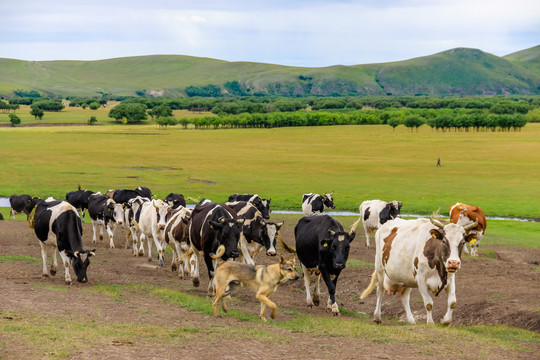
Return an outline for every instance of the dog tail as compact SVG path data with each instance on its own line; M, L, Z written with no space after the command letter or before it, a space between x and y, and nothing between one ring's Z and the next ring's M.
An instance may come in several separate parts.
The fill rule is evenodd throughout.
M372 275L370 284L369 285L360 296L360 299L365 299L374 289L377 285L378 281L377 271L374 271Z
M296 249L291 247L285 243L285 242L282 237L280 232L278 232L278 238L282 246L287 252L296 254Z

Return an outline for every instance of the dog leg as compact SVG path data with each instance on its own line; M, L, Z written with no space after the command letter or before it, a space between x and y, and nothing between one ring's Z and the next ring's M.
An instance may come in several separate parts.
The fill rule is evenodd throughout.
M277 309L277 305L268 298L266 294L268 293L267 289L260 289L257 293L256 297L261 303L261 312L260 316L263 321L266 321L265 315L266 309L267 307L271 309L271 315L272 319L276 318ZM271 290L270 293L272 292Z

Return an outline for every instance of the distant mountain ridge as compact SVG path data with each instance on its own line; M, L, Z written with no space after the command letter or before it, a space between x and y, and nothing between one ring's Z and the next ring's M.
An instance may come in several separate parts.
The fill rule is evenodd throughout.
M385 95L407 96L422 95L440 96L455 95L497 95L520 94L525 95L540 94L540 45L535 47L501 57L492 55L477 49L457 48L431 55L397 62L347 66L339 65L319 68L297 67L251 62L229 62L215 59L178 55L158 55L129 57L92 61L28 61L0 58L0 96L11 97L16 89L35 90L45 94L57 96L99 96L104 93L115 95L186 96L186 89L196 89L211 85L215 86L224 94L249 95L280 95L284 96Z

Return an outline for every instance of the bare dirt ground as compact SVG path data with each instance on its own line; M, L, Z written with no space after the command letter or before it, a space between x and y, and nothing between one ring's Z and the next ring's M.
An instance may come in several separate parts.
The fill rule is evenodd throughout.
M96 284L117 285L144 284L178 290L205 298L208 281L205 268L201 268L201 285L198 289L191 286L191 280L180 280L170 269L170 254L166 255L167 264L165 268L156 268L157 262L148 263L146 257L132 257L130 249L124 249L125 231L119 228L115 236L116 249L109 249L107 240L91 245L92 231L90 224L84 224L84 242L87 249L97 249L88 271L89 284L74 283L67 291L53 291L46 286L65 287L61 265L56 276L43 279L41 262L20 261L0 261L0 325L0 358L14 359L36 357L32 350L7 338L2 332L2 327L8 325L12 314L23 316L29 314L47 317L68 316L74 319L92 318L101 323L135 323L139 324L177 326L184 328L197 327L203 331L180 343L176 342L157 345L147 341L139 344L105 343L98 347L78 347L78 351L68 356L75 358L107 358L122 359L141 358L164 359L170 358L193 359L322 359L331 358L348 359L359 358L392 359L422 359L449 355L444 353L423 354L412 344L379 343L361 338L315 336L262 323L244 322L228 316L217 318L184 309L155 297L133 292L123 293L123 301L115 301L105 295L84 290ZM456 276L458 304L453 317L453 326L504 324L524 329L540 332L540 291L539 250L505 246L486 246L479 249L490 249L491 257L472 258L464 254L462 268ZM373 293L364 301L359 301L359 295L368 285L373 268L360 266L354 267L347 266L339 279L336 297L340 306L348 311L367 314L369 318L357 320L370 322L376 297ZM312 309L305 306L305 295L302 279L282 286L270 297L278 306L277 320L282 321L294 318L296 313L322 317L332 317L325 310L327 291L322 282L322 305ZM24 222L0 221L0 256L26 256L41 258L40 247L33 231ZM240 342L216 335L212 336L215 327L273 332L282 339L279 343L266 343L264 339L245 337ZM383 300L383 326L395 323L395 319L405 321L404 311L398 296L385 296ZM243 290L237 296L237 301L229 302L229 306L258 316L259 304L251 291ZM374 249L365 249L363 236L359 235L352 244L350 258L373 263ZM418 323L425 322L425 312L418 290L412 290L411 307ZM444 292L434 301L434 321L440 321L446 309L446 298ZM517 353L516 358L538 358L540 343L528 343L537 352ZM290 245L294 244L292 226L283 230L283 237ZM497 359L509 358L507 353L494 353L482 358ZM269 263L277 260L261 255L256 260L261 263ZM460 358L479 358L478 353ZM54 357L54 354L41 354L40 358ZM410 327L422 332L423 326ZM340 317L354 319L351 315L344 314ZM198 337L205 339L203 343L196 341Z

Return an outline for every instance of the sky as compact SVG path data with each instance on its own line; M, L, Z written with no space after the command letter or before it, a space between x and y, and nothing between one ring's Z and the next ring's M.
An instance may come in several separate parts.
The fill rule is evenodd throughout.
M0 0L0 57L24 60L97 60L132 56L166 54L205 57L229 61L246 61L295 66L316 67L390 62L425 56L458 47L476 48L498 56L502 56L540 44L540 0L534 0L341 0L335 1L301 0L231 1L223 0L104 0L82 1L38 0Z

